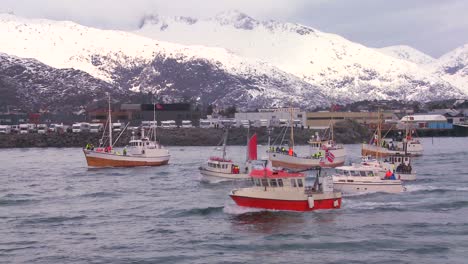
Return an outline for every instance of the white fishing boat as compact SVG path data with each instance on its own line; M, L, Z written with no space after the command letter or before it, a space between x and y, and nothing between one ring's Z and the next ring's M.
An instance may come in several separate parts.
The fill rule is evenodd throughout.
M305 174L300 172L290 172L283 169L274 169L270 166L260 166L255 165L250 175L252 179L253 186L245 188L241 188L235 189L230 192L230 196L238 206L276 210L299 211L306 211L332 209L339 209L341 206L341 193L334 190L333 185L333 181L331 177L323 177L318 173L313 186L306 186Z
M142 127L140 138L136 138L133 132L133 134L128 146L127 146L122 149L115 149L114 145L126 129L126 127L121 131L116 141L114 143L112 136L112 125L110 101L110 96L109 98L109 103L108 120L106 124L108 128L108 136L104 132L98 147L94 147L92 144L88 144L83 150L87 163L88 167L124 167L147 166L158 166L168 164L170 157L169 151L159 144L156 138L156 126L152 127L149 134L153 136L152 138L145 136L145 131Z
M248 179L250 170L250 161L257 159L257 136L255 133L249 140L247 146L247 158L245 164L241 166L237 164L230 159L226 158L226 146L228 134L228 129L226 131L223 142L222 155L221 157L215 156L210 157L203 166L199 167L200 172L204 177L208 178L227 179L231 180L240 179Z
M292 119L292 110L291 109L290 132L290 138L287 145L282 145L283 141L282 139L279 145L274 144L267 149L268 158L272 163L272 167L280 167L294 169L307 169L317 167L325 167L330 168L339 166L344 164L345 158L345 151L343 147L335 144L334 140L323 142L320 140L315 140L309 141L311 148L311 153L308 155L301 155L296 153L294 149L294 131ZM282 134L284 139L288 127L285 127ZM274 143L279 140L277 138Z
M325 138L329 138L324 140L323 138L318 135L318 132L310 138L308 142L312 153L312 157L325 159L329 163L324 163L324 167L334 167L341 166L345 163L346 157L346 150L342 144L337 144L334 139L334 128L333 121L330 121L329 130L325 130ZM326 135L328 131L328 136Z
M362 149L361 153L363 156L386 157L394 155L404 155L419 156L423 154L423 146L421 142L417 139L413 137L413 133L409 126L407 122L404 136L395 137L394 139L386 138L382 138L381 131L381 117L379 112L379 121L377 129L369 143L365 143L362 145Z
M398 193L403 192L404 188L401 181L397 179L395 175L390 170L386 170L377 162L364 162L353 165L349 166L343 166L335 168L336 172L333 176L333 181L335 189L344 193L362 193L375 192Z

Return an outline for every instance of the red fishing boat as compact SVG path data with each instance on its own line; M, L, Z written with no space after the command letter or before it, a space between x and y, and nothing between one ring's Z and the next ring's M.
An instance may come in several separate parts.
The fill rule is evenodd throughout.
M335 192L333 188L333 180L331 176L326 177L320 176L320 168L317 168L317 174L313 186L306 186L305 175L303 172L292 172L285 170L277 170L273 169L269 166L265 166L265 162L262 161L262 165L255 164L250 174L253 183L253 187L235 189L231 191L230 196L235 202L239 206L277 210L300 211L307 211L329 209L339 209L341 206L341 198L342 196L340 192Z

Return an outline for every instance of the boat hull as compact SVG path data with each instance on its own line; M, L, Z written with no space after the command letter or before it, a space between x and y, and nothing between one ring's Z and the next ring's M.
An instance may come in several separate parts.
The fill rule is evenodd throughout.
M84 153L86 158L87 164L90 167L126 167L149 166L160 166L168 164L170 156L169 155L157 157L150 157L138 156L138 157L127 155L119 155L110 153L87 151L85 149Z
M247 207L275 210L298 211L311 211L316 210L339 209L341 206L341 197L337 198L322 199L320 200L315 199L313 208L310 208L308 200L292 200L270 199L264 198L248 197L231 194L230 196L234 201L237 205Z
M362 147L361 152L362 156L382 157L383 158L388 157L394 155L405 155L405 151L394 150L390 150L386 148L367 144L363 144ZM423 152L422 150L409 150L406 152L412 156L420 156L424 153Z
M341 156L335 157L334 161L330 163L328 161L323 163L319 162L322 160L318 159L301 157L296 157L288 155L277 153L269 153L269 159L272 163L272 167L280 167L294 169L306 169L315 167L332 168L336 167L341 166L345 163L345 156Z
M396 182L392 182L392 180L388 180L388 183L383 182L381 183L375 183L353 182L344 182L334 181L333 184L335 190L345 193L368 193L375 192L396 193L400 193L404 191L404 187L402 186L400 181Z

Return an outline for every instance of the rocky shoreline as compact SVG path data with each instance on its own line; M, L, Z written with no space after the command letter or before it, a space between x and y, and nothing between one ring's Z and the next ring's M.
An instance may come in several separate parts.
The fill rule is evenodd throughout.
M61 147L83 147L88 143L92 143L97 146L102 133L65 133L59 134L55 133L43 134L31 133L33 134L14 134L0 135L0 148ZM158 129L158 137L163 145L168 146L211 146L218 145L221 141L224 133L223 129L216 129L192 128L186 129L179 128L175 129ZM343 122L338 124L335 129L335 138L338 143L361 143L369 138L371 132L365 127L353 122ZM243 128L233 128L229 130L228 145L242 145L246 144L247 129ZM306 144L309 139L316 131L307 129L297 128L294 131L295 144ZM268 140L268 132L266 128L250 128L249 134L258 133L258 144L267 144ZM127 144L131 137L131 131L123 134L117 143L117 146L123 146ZM272 143L281 133L281 128L274 128L271 137ZM113 136L116 138L117 134Z

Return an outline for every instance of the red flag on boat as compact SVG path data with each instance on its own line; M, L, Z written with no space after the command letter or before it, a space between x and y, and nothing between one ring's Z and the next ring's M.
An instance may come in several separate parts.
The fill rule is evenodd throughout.
M255 133L250 139L248 145L249 160L257 160L257 134Z

